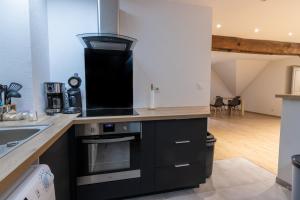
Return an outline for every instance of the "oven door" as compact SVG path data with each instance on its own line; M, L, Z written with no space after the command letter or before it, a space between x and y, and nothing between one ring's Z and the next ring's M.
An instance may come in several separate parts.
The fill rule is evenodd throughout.
M79 153L77 179L77 185L83 185L107 182L128 179L134 178L138 178L141 176L140 169L140 146L141 142L140 133L131 133L129 134L113 134L109 135L87 136L78 138L79 146Z

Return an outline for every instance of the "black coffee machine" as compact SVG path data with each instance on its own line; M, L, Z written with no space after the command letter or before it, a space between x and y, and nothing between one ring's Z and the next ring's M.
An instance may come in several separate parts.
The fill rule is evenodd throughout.
M82 113L82 100L80 88L82 80L81 79L76 72L70 79L69 77L68 84L69 84L71 88L67 90L67 99L65 105L65 109L64 107L63 113L68 114Z
M45 83L44 84L45 91L46 105L46 113L49 115L62 112L62 111L64 107L64 98L65 88L64 83L54 82L47 82Z

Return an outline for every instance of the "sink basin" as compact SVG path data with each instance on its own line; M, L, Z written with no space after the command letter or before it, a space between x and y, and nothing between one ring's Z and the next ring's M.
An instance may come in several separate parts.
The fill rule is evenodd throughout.
M43 125L41 126L30 126L14 127L0 128L0 158L7 154L7 153L11 151L19 146L32 138L38 134L42 131L49 127L50 126Z

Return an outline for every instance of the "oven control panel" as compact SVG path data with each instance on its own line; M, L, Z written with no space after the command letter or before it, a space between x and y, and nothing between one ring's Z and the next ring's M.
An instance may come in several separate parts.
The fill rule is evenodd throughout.
M101 125L104 126L102 128L104 133L109 132L115 132L115 124L111 123L109 124L105 124ZM124 127L128 128L125 126L124 126Z
M132 133L138 133L142 132L142 129L141 122L127 122L123 123L107 123L99 124L97 123L91 124L77 125L76 128L76 136L85 136L98 135L113 134Z

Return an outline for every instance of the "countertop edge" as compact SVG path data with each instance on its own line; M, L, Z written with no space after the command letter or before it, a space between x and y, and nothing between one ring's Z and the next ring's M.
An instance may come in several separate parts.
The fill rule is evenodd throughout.
M290 94L276 94L275 96L276 98L280 98L290 100L300 100L300 95Z
M89 123L112 123L123 122L142 121L140 122L147 121L154 121L163 120L188 119L202 118L206 118L210 116L210 114L188 114L186 115L173 115L149 116L145 116L141 117L137 116L125 117L127 116L121 117L108 117L110 118L102 117L104 118L99 117L81 118L77 118L73 120L73 124L76 125L84 124Z

